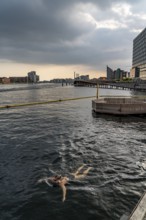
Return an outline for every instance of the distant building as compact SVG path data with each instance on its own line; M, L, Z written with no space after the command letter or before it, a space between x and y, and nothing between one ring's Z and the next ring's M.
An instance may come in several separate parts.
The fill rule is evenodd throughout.
M76 74L76 78L74 79L78 80L82 80L87 81L89 80L89 75L81 75L77 74L79 75Z
M107 80L107 77L99 77L98 79L99 81L103 81Z
M135 74L134 77L140 77L142 79L146 79L146 27L133 41L133 58L131 74Z
M121 74L121 69L119 67L115 72L115 79L118 80L122 79Z
M27 77L9 77L10 81L10 83L27 83Z
M74 79L78 78L79 76L79 74L74 72Z
M107 80L110 80L115 79L115 73L111 68L107 66Z
M21 76L23 77L18 76L10 77L9 78L5 77L0 77L0 83L6 84L7 82L7 84L10 83L27 83L32 82L30 83L35 83L39 81L39 76L35 74L37 73L34 71L31 72L30 73L29 71L28 76L23 76L25 77Z
M133 78L139 78L140 76L140 68L139 67L135 67L136 68L132 68L130 71L130 77Z
M37 73L34 71L30 71L32 72L28 72L28 82L33 83L37 83L39 80L39 76L35 74Z
M89 75L81 75L80 78L82 80L86 80L84 81L89 80Z
M53 83L66 83L70 84L73 83L74 80L71 78L56 78L51 80L48 82Z
M10 84L10 79L6 77L0 77L0 83L5 84Z
M107 80L122 80L122 79L130 76L130 73L126 71L122 70L119 68L117 70L113 70L109 67L107 65Z

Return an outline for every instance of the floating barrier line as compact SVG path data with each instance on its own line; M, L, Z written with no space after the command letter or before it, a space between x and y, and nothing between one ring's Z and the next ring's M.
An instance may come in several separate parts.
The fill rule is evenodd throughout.
M83 97L69 98L63 99L53 100L38 102L22 103L15 104L11 104L0 106L0 109L5 109L12 108L21 107L30 106L37 105L48 104L61 102L68 101L78 100L90 98L95 98L95 96L89 96L87 97Z
M67 98L65 99L51 100L39 102L37 102L23 103L11 104L0 106L0 109L5 109L12 108L21 107L30 106L37 105L48 104L62 102L69 101L78 100L90 98L96 98L96 96L88 96L86 97ZM99 97L104 97L104 98L108 97L112 98L121 97L121 98L125 96L111 96L105 95L107 96L101 96ZM146 96L134 96L132 97L139 98L146 98ZM130 98L130 96L125 97L128 98Z

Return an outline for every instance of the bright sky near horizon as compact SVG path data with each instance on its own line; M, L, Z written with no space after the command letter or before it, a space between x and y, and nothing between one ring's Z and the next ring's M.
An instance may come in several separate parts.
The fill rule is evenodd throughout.
M48 80L54 78L73 78L74 72L85 75L89 74L90 78L102 76L106 75L106 64L115 69L119 68L130 71L132 63L132 51L133 39L146 27L146 0L75 0L71 1L67 0L0 0L0 77L5 76L25 76L30 71L35 70L42 80Z

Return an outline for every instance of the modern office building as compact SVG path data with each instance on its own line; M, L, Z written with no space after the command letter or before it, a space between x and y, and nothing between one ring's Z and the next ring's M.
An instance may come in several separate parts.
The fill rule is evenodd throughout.
M133 72L135 76L133 77L140 77L142 79L146 79L146 27L133 41L133 57L132 68L131 72Z
M115 79L115 74L113 70L108 66L107 67L107 80L111 80Z
M107 80L121 80L125 78L129 77L129 72L122 70L119 68L116 70L112 70L111 68L107 66Z

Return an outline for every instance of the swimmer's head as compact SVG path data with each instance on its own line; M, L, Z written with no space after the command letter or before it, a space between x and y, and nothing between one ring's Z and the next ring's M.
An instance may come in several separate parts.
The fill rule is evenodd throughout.
M61 179L62 176L60 175L56 175L55 174L54 179L57 180Z

